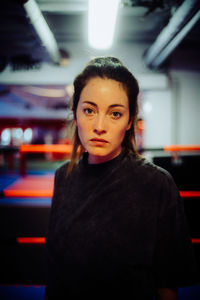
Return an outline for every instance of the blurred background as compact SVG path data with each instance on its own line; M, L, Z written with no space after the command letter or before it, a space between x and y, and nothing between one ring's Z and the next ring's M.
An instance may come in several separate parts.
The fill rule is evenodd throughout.
M200 110L200 4L198 0L119 0L116 7L116 14L114 18L115 4L113 0L102 1L94 0L7 0L1 2L0 19L0 234L1 253L0 258L0 299L43 299L45 279L45 239L50 209L55 169L70 158L72 134L72 113L70 108L74 78L92 57L112 55L121 59L139 81L140 88L139 103L139 112L137 128L137 141L139 151L150 160L166 169L172 174L183 198L198 266L200 270L200 224L199 219L200 197L200 124L199 120ZM180 299L200 299L200 287L179 289ZM112 26L113 19L113 39L104 43L104 39ZM100 25L94 33L90 29L95 29L99 17ZM92 40L95 36L103 40Z

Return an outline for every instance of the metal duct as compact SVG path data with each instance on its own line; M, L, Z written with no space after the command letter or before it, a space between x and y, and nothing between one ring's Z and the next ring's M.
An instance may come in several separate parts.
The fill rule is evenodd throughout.
M53 62L59 64L61 59L60 53L55 39L54 36L45 20L35 0L30 0L24 4L24 7L38 35L41 40L42 44L44 45L48 52Z
M176 11L170 20L168 24L161 32L158 36L156 40L152 45L146 52L144 55L144 61L148 67L154 69L158 69L172 52L176 48L186 35L192 28L200 19L200 4L199 0L185 0L182 4Z

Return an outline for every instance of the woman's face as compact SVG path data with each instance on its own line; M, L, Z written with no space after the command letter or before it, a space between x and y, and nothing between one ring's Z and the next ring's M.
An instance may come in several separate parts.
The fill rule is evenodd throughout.
M89 80L85 87L82 90L77 108L75 122L77 127L80 140L84 148L89 154L88 162L91 164L101 163L112 159L120 154L122 146L121 147L126 131L131 127L131 122L129 122L129 103L127 93L120 82L110 79L103 79L99 77L94 78Z

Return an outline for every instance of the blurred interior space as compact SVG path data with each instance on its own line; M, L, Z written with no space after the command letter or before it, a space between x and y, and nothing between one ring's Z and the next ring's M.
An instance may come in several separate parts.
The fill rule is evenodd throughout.
M99 56L116 56L128 67L138 80L140 86L138 119L136 129L136 139L139 153L154 163L168 170L174 178L184 202L186 214L199 270L200 272L200 223L199 219L200 205L200 41L200 12L199 1L191 0L160 1L152 0L118 0L118 8L112 42L103 42L106 31L101 23L103 35L102 41L90 40L93 33L89 34L90 0L9 0L1 3L0 18L0 230L0 299L4 300L43 299L45 283L45 240L52 198L55 170L70 158L73 136L73 115L71 107L73 94L73 80L91 58ZM200 286L179 289L180 300L200 300ZM104 4L104 12L109 9L108 1L99 1ZM104 26L111 27L111 23L106 24L106 13ZM93 36L101 37L101 31Z

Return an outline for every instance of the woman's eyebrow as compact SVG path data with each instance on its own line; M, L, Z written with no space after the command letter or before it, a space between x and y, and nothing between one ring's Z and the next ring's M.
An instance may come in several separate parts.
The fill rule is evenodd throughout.
M113 104L108 107L114 108L112 107L119 107L117 106L122 107L126 107L124 105L120 104Z
M93 103L95 102L87 101L83 101L83 105L84 103L92 105L96 107L97 107L97 104Z
M124 105L120 104L113 104L109 106L109 108L118 107L126 107ZM94 106L97 107L97 104L91 101L83 101L83 103L86 103Z

